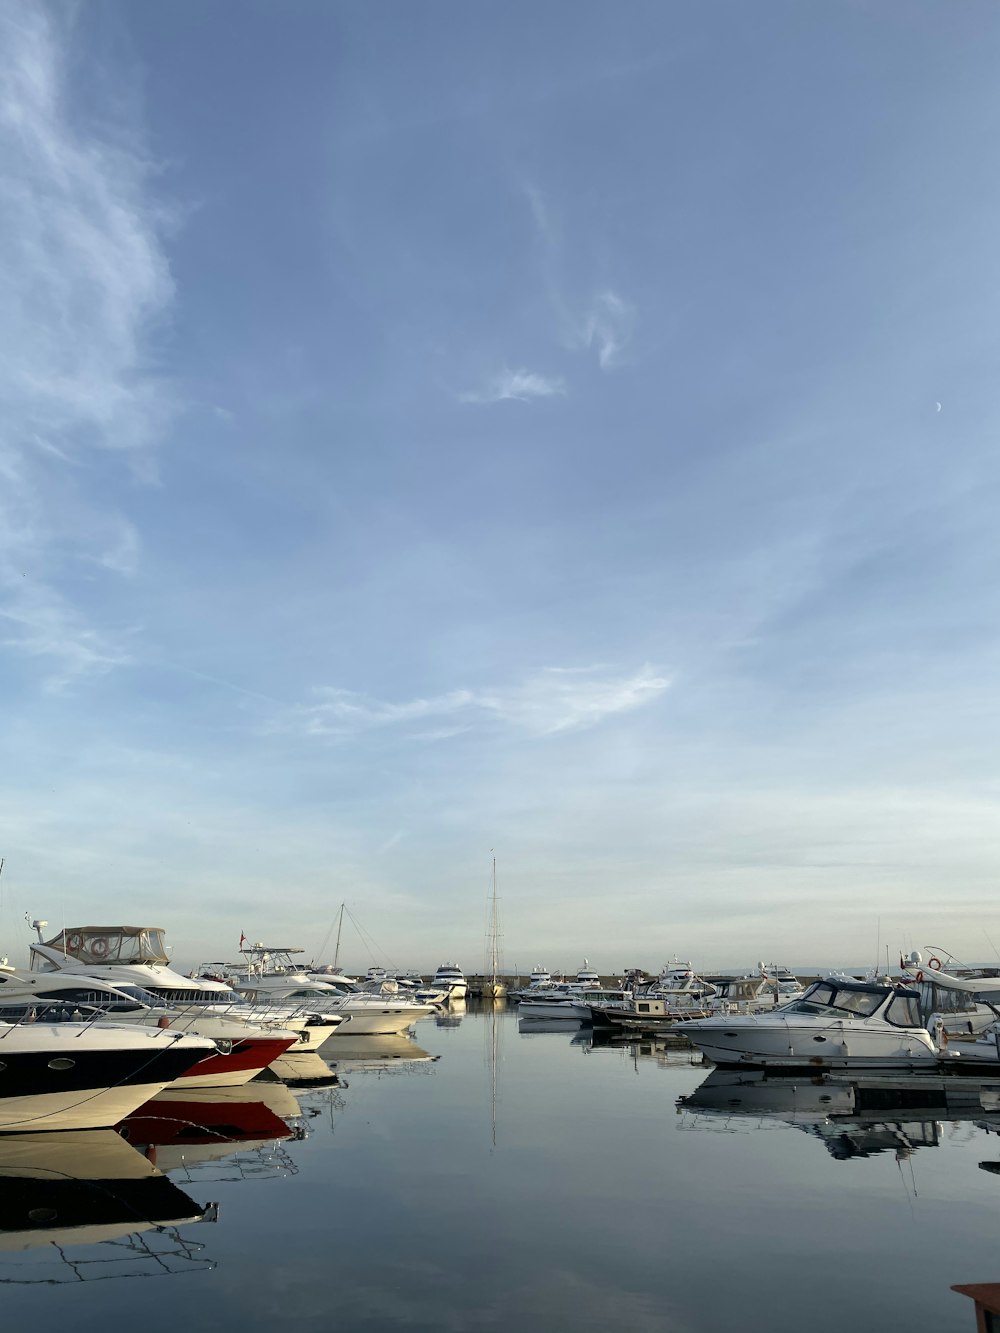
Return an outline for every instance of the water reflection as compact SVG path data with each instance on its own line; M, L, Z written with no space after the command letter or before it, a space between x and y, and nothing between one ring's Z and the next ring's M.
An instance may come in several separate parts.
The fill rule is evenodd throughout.
M467 1014L467 1001L463 1000L451 1000L448 1007L437 1011L434 1017L435 1027L444 1029L455 1029L460 1027L463 1019Z
M571 1045L589 1047L592 1043L592 1029L581 1027L577 1022L550 1018L519 1018L517 1025L519 1034L526 1037L557 1034L569 1037Z
M410 1037L402 1034L394 1035L349 1036L345 1033L328 1042L323 1051L329 1056L337 1073L341 1075L353 1071L387 1072L391 1070L413 1072L431 1065L441 1057L431 1054Z
M252 1083L240 1088L224 1090L229 1094L221 1098L218 1090L206 1089L203 1098L181 1091L169 1091L148 1102L119 1126L121 1136L140 1150L147 1159L164 1171L183 1170L189 1173L194 1168L229 1158L240 1152L255 1152L290 1137L292 1132L287 1123L258 1098ZM298 1115L298 1105L285 1088L285 1094L291 1099L292 1115Z
M685 1040L666 1034L638 1038L634 1035L623 1036L613 1031L594 1029L590 1048L594 1051L611 1052L637 1063L641 1061L652 1061L664 1068L699 1066L704 1063L702 1056Z
M302 1052L292 1051L272 1062L269 1072L288 1086L299 1087L335 1085L337 1081L337 1074L320 1054L313 1052Z
M204 1245L184 1239L175 1228L213 1216L112 1130L23 1134L0 1137L0 1282L5 1284L78 1282L112 1278L162 1275L213 1267L212 1262L203 1256Z
M1000 1129L1000 1112L984 1108L984 1096L997 1086L972 1079L942 1078L925 1075L873 1077L819 1077L813 1080L770 1076L763 1072L714 1069L693 1093L678 1098L677 1110L687 1117L688 1126L728 1130L763 1128L789 1124L821 1140L831 1156L839 1161L870 1157L890 1150L900 1159L923 1147L938 1147L944 1122L975 1122L980 1129Z

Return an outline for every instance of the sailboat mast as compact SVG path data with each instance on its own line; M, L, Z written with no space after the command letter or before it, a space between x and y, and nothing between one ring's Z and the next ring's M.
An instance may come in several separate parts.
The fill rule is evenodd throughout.
M339 971L339 953L345 903L344 905L343 901L340 908L333 966L335 974Z

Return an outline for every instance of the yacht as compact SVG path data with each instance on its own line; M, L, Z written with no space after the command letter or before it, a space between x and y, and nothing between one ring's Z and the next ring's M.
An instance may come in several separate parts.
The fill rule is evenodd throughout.
M950 1040L981 1036L995 1025L999 1017L996 1006L1000 1004L1000 977L958 976L945 969L940 959L933 955L925 965L920 952L914 952L909 959L901 960L901 969L918 992L922 1017L929 1030L941 1029Z
M575 982L577 986L593 989L600 989L600 979L598 973L589 965L589 960L585 958L575 977Z
M91 926L67 928L46 942L41 934L48 922L39 920L32 923L38 938L30 944L30 970L42 976L55 973L106 981L118 989L135 987L144 992L146 1004L152 994L157 1005L186 1010L226 1014L271 1028L278 1026L296 1033L304 1049L317 1049L344 1020L344 1015L319 1018L305 1011L302 1005L272 1003L255 1007L218 976L189 978L171 968L162 928L141 926Z
M468 985L465 977L460 967L455 963L446 962L439 966L431 983L432 987L446 992L449 999L459 1000L466 999L468 992Z
M559 983L544 990L540 988L536 994L524 993L518 1005L518 1019L530 1019L561 1020L589 1024L593 1022L594 1007L624 1005L628 997L624 991L607 990L599 987L588 987L575 983Z
M374 994L364 991L353 979L334 972L319 973L305 970L295 960L294 955L302 953L301 949L270 947L259 942L242 950L247 959L243 972L234 979L234 986L242 995L259 1002L289 1002L304 1005L322 1017L338 1013L350 1019L351 1035L391 1034L405 1032L420 1018L435 1011L435 1005L422 1003L398 991ZM390 983L383 983L382 992Z
M716 986L695 974L690 962L680 962L676 958L670 963L665 963L658 977L646 986L644 994L661 997L666 996L673 998L680 993L695 999L706 999L713 996L718 992Z
M228 1014L196 1009L186 1010L163 1006L153 994L131 985L119 989L105 981L68 972L33 974L6 967L0 969L0 1017L52 1021L64 1018L86 1019L98 1026L106 1024L157 1027L206 1038L215 1044L211 1053L191 1067L179 1080L187 1087L215 1087L238 1086L249 1081L298 1042L298 1034L276 1026L264 1027Z
M801 998L770 1012L753 1015L722 1015L678 1024L677 1028L716 1065L762 1068L800 1068L818 1070L836 1068L930 1068L939 1058L938 1048L921 1020L917 991L888 984L860 982L834 976L810 985Z
M517 1000L541 990L547 990L553 985L553 978L548 970L538 964L531 973L528 986L508 990L508 998Z
M0 1021L0 1133L107 1128L113 1125L175 1081L217 1048L207 1039L155 1028L100 1025L69 1021L52 1023L41 1021L13 1024Z

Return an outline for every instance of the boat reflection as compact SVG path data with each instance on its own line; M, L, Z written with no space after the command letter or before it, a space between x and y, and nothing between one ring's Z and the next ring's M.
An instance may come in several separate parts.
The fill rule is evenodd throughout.
M576 1020L568 1021L550 1018L519 1018L517 1021L518 1031L521 1036L529 1037L546 1034L559 1034L569 1037L571 1045L590 1048L592 1041L592 1029L580 1027Z
M0 1138L0 1283L56 1283L127 1277L162 1275L212 1268L215 1263L203 1256L204 1245L181 1236L176 1229L180 1225L214 1219L214 1206L203 1208L111 1129L60 1133L19 1134Z
M169 1090L147 1103L118 1126L119 1134L142 1152L146 1159L164 1171L184 1171L240 1157L234 1173L240 1178L270 1174L288 1174L286 1156L278 1153L280 1143L294 1136L294 1130L255 1094L254 1083L228 1090L223 1098L217 1090L206 1089L203 1097L181 1090ZM296 1100L286 1088L278 1104L287 1106L290 1117L300 1114ZM269 1149L282 1170L268 1170Z
M984 1095L995 1089L997 1083L984 1084L975 1079L947 1078L923 1075L841 1078L823 1076L812 1079L767 1076L763 1071L714 1070L693 1093L678 1100L677 1108L688 1120L687 1128L712 1128L732 1132L740 1128L753 1129L790 1125L821 1139L832 1157L841 1160L873 1156L889 1150L904 1158L920 1147L939 1146L943 1122L974 1121L984 1128L1000 1126L1000 1119L990 1123L989 1117L997 1113L984 1109Z
M327 1061L315 1052L299 1052L291 1051L272 1062L269 1069L279 1080L292 1087L301 1087L335 1085L338 1081L336 1073Z
M415 1072L430 1072L432 1066L440 1057L429 1053L413 1039L403 1034L391 1035L351 1036L346 1033L329 1041L324 1048L338 1074L365 1071L385 1072L392 1070Z
M439 1028L450 1029L459 1027L463 1019L468 1013L466 1000L461 1000L452 1000L447 1007L437 1011L434 1016L435 1026Z
M676 1035L665 1033L649 1036L637 1037L633 1034L626 1036L615 1030L593 1029L591 1049L595 1051L614 1052L633 1061L650 1060L664 1068L683 1067L704 1064L703 1057L690 1043Z

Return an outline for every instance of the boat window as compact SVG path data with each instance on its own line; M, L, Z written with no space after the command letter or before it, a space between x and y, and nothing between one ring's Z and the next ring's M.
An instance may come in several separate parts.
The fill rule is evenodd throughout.
M850 1013L865 1017L872 1015L884 1000L886 995L859 991L838 989L833 1003L836 1008L844 1010Z
M131 997L127 999L113 992L88 990L81 987L63 988L47 992L37 992L36 999L69 1004L81 1004L107 1010L134 1011L142 1006Z
M801 998L782 1007L780 1012L798 1014L815 1014L832 1009L859 1017L867 1017L873 1014L884 1001L886 992L857 990L834 986L831 982L821 982L813 985Z
M897 995L891 1002L886 1011L885 1017L889 1022L899 1026L908 1027L918 1027L922 1025L919 1010L918 999L914 996Z

